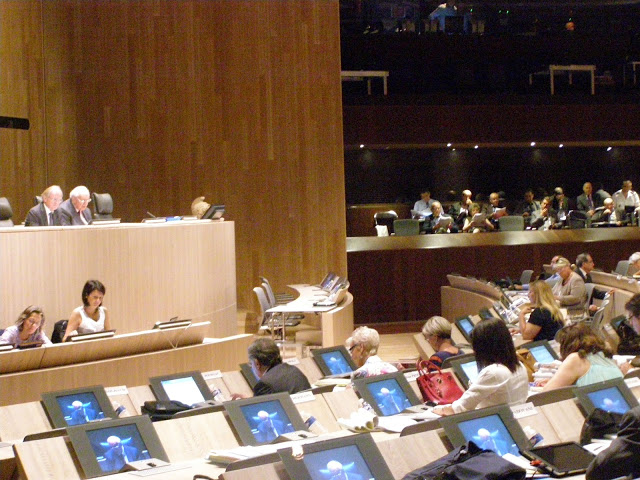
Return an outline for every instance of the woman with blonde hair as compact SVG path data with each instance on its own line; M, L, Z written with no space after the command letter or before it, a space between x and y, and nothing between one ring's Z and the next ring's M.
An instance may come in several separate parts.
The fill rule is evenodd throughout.
M380 341L379 333L374 329L364 326L362 326L355 329L350 337L346 340L345 345L358 369L351 374L353 378L367 377L394 372L398 370L395 366L382 360L377 354Z
M446 318L439 316L431 316L424 325L422 329L422 334L431 347L436 351L428 360L440 368L445 359L461 354L462 352L459 348L454 345L451 336L452 327L450 322Z
M519 326L523 340L553 340L556 334L564 325L564 317L548 283L542 280L537 280L530 285L529 294L530 304L523 306L520 311L519 320ZM530 314L528 321L525 318L527 314Z

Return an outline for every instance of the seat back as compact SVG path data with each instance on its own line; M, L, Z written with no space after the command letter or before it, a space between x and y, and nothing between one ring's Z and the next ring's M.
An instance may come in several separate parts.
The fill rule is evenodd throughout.
M254 287L253 290L256 296L260 306L260 316L259 314L260 325L266 324L266 319L267 315L266 311L270 308L266 295L262 287Z
M269 306L269 308L276 306L277 302L276 301L275 295L269 283L264 281L261 285L265 293Z
M63 338L67 327L68 321L67 319L63 319L58 321L54 323L53 331L51 337L51 343L62 343Z
M407 236L418 235L420 232L420 225L419 220L413 219L398 219L393 221L393 228L396 236Z
M499 218L499 227L501 231L524 231L524 217L517 215L507 215Z
M393 223L398 217L397 213L391 209L390 211L378 212L374 214L374 221L375 226L386 226L389 234L393 233Z
M0 197L0 227L10 227L14 226L12 219L13 214L12 209L8 200L6 197Z
M590 224L589 217L585 212L578 210L570 210L567 215L566 220L566 226L573 229L587 228Z
M628 260L622 260L617 263L617 264L616 268L614 272L616 274L624 276L627 276L628 274L630 263Z
M112 215L113 211L113 201L111 195L108 193L97 193L93 192L91 195L93 204L94 212L93 218L98 219L106 220L114 218Z
M587 296L586 305L590 305L592 296L594 290L595 284L591 283L586 283L585 286L586 294Z
M591 325L593 331L599 334L601 329L604 317L606 306L607 308L608 301L605 301L597 311L594 315L592 320Z
M533 270L524 270L521 275L519 280L521 285L530 284L533 273Z
M34 206L36 206L43 202L41 195L36 195L34 198Z

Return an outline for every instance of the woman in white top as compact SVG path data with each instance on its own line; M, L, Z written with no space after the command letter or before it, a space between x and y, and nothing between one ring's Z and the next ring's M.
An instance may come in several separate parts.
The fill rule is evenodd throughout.
M476 409L503 404L514 405L525 403L528 395L528 376L525 367L518 361L512 339L506 324L501 319L492 318L479 322L471 332L472 346L474 351L479 372L478 377L469 386L468 390L457 400L450 405L438 406L433 409L434 413L441 415L450 415Z
M108 309L102 306L103 299L106 292L105 286L99 280L90 280L85 283L82 292L82 297L83 305L75 309L70 316L65 334L63 338L63 343L71 335L76 333L88 333L99 332L111 329Z

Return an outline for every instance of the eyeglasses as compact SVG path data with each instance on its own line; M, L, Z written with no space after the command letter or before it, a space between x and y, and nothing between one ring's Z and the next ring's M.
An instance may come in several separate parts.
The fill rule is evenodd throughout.
M35 326L40 326L41 324L41 322L30 318L26 320L30 325Z
M349 349L349 353L351 354L354 349L360 345L361 344L356 344L352 345Z
M84 203L88 203L87 204L91 202L91 198L86 199L82 199L78 197L76 197L77 201L84 204Z

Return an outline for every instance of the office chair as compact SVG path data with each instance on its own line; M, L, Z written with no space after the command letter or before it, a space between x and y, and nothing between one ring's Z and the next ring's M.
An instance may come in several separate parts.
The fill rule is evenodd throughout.
M40 195L36 195L34 198L34 206L36 206L42 203L42 196Z
M265 291L268 297L270 296L270 292L275 299L276 303L280 304L287 303L294 300L294 295L287 293L275 293L269 281L266 277L258 276L262 283L267 285L269 290L268 291L265 287Z
M51 337L51 343L62 343L63 338L67 328L68 320L66 319L57 321L54 325L53 330Z
M524 217L517 215L509 215L498 218L500 231L524 231Z
M374 226L386 226L389 234L393 234L393 224L394 220L398 219L398 216L396 212L392 210L384 212L378 212L374 214Z
M418 235L420 232L420 224L419 220L413 219L398 219L393 221L393 229L396 236L409 236Z
M111 195L108 193L95 193L94 191L91 195L93 204L94 212L93 218L99 220L108 220L113 219L112 212L113 214L113 201Z
M585 288L587 296L586 305L590 305L595 285L596 284L590 283L585 283Z
M278 302L272 289L270 284L263 282L261 286L265 293L268 303L268 308L272 308L280 304L285 304L289 302ZM287 326L294 326L301 322L294 323L293 320L300 320L306 317L302 314L290 314L287 318Z
M6 197L0 197L0 227L10 227L14 226L14 222L11 219L13 215L12 209L8 200Z
M521 285L530 284L533 273L533 270L524 270L522 273L519 281Z
M627 276L629 271L630 263L628 260L622 260L617 263L617 264L616 268L613 273L624 276Z
M605 301L599 309L595 313L591 322L591 328L595 333L600 334L600 330L602 326L605 311L608 301Z

